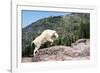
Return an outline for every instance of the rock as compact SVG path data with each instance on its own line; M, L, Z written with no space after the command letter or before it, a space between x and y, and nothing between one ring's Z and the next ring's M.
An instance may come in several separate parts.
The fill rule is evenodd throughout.
M23 62L27 62L25 61L30 60L28 62L34 61L33 62L48 61L58 61L73 60L89 60L90 56L90 40L88 39L79 39L79 40L72 44L72 46L62 46L62 45L50 47L49 48L39 49L39 52L37 53L36 54L33 58L32 56L31 59L29 59L27 58L28 59L23 58Z
M32 62L32 57L24 57L23 59L22 57L22 62Z
M72 44L72 48L74 49L78 49L76 50L80 51L80 55L83 56L91 55L90 54L90 40L88 39L79 39L79 40Z

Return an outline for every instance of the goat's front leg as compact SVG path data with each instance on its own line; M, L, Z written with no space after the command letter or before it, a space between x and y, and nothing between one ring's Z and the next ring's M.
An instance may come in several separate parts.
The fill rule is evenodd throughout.
M47 40L52 43L49 45L52 45L54 41L51 39Z

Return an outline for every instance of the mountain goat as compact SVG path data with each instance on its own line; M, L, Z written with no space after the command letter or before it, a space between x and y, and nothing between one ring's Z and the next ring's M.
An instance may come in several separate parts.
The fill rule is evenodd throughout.
M52 43L50 44L52 45L55 39L56 40L58 37L58 35L56 31L54 30L46 29L48 30L44 30L41 34L41 35L35 38L36 39L31 42L32 48L34 47L35 48L33 54L34 57L35 55L35 53L39 51L38 50L43 43L44 45L47 41Z

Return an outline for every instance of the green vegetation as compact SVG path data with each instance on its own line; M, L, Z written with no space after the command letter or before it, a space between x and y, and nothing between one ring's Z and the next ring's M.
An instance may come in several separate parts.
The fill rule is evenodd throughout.
M33 23L26 27L22 29L22 52L23 50L22 56L30 56L28 55L32 54L33 49L32 49L30 45L31 41L35 39L36 37L40 35L43 30L48 29L56 30L59 35L59 38L56 40L55 41L52 46L51 44L50 46L50 43L48 42L40 47L43 48L44 48L57 45L61 45L70 46L71 44L72 43L79 39L84 38L88 38L89 40L90 36L90 15L87 13L70 13L72 14L61 16L54 16L42 19L37 21L38 22Z

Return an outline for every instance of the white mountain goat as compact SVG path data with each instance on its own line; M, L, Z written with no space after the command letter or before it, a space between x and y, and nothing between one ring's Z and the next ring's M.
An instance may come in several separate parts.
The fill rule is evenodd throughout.
M35 48L33 54L34 57L35 55L35 53L39 51L38 50L42 44L45 44L47 42L51 42L51 46L53 44L54 40L56 40L58 37L58 35L56 31L54 30L46 29L48 30L44 30L41 34L41 35L35 38L36 39L31 42L32 48L34 47Z

